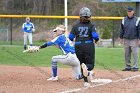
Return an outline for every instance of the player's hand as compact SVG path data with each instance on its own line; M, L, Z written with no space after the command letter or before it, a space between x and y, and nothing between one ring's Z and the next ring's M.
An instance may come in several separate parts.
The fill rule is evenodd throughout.
M33 27L32 32L35 32L35 29Z

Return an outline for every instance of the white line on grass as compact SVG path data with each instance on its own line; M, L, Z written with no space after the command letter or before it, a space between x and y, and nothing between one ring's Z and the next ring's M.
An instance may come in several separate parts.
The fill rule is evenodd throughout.
M105 83L93 85L94 86L90 86L90 88L92 88L105 85L112 83L122 82L125 81L130 80L135 78L140 77L140 75L134 75L136 76L131 76L123 79L119 79L112 82ZM69 93L76 92L87 89L89 88L83 87L82 88L72 89L69 90L69 89L65 91L59 92L62 93Z

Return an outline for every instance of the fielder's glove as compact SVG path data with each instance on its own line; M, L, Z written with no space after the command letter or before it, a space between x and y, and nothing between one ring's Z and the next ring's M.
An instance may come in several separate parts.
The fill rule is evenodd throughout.
M35 32L35 29L33 27L32 32Z
M28 49L25 51L28 53L34 53L39 51L39 46L28 46Z

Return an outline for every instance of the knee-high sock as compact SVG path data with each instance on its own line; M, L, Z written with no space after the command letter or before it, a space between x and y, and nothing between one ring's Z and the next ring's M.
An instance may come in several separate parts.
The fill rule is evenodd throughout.
M53 77L56 77L57 75L57 62L53 62L52 60L52 65Z
M24 45L24 50L28 49L27 48L27 45Z

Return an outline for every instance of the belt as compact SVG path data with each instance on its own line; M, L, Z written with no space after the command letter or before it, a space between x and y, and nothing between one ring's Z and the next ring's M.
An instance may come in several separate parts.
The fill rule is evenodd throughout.
M71 52L70 52L72 54L76 54Z
M88 40L86 41L76 41L75 44L87 43L93 43L93 41L92 40Z
M71 53L69 54L75 54L75 51L74 53L70 52L67 54Z

